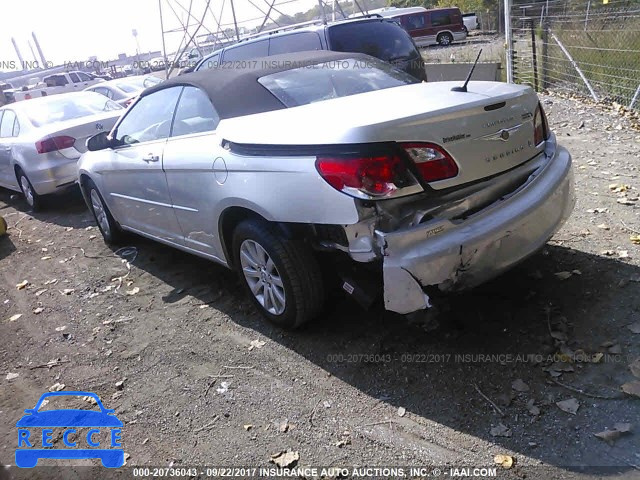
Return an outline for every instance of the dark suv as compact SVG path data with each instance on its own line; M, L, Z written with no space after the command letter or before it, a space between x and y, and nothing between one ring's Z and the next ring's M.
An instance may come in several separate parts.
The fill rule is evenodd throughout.
M285 27L260 34L221 49L202 59L194 69L196 71L208 68L215 68L222 63L235 62L285 53L318 50L330 50L340 52L349 52L364 53L388 62L421 80L427 80L424 62L414 42L408 33L396 22L376 15L324 24L319 22L310 25L309 23Z

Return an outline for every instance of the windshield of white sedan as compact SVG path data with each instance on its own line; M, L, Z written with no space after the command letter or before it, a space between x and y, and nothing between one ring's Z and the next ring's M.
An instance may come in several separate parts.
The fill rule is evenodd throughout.
M330 99L421 82L415 78L382 61L371 59L346 59L311 65L306 65L299 68L280 72L261 77L258 81L287 107L293 107Z
M161 79L153 76L148 76L150 77L125 79L117 84L117 88L121 90L126 93L136 93L140 91L155 85L161 82Z
M26 110L26 115L35 127L40 127L47 124L55 122L71 120L91 115L122 109L122 107L116 103L99 94L93 93L79 93L69 96L51 97L50 99L33 101Z

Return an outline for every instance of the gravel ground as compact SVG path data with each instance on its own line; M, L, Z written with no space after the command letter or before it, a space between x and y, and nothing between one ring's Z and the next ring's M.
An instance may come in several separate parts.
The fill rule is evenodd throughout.
M498 471L500 478L597 478L587 467L610 467L597 474L609 478L640 478L640 399L621 391L621 385L634 380L630 365L640 354L640 247L631 240L640 228L638 192L640 136L620 114L556 96L542 96L553 130L574 155L578 201L573 217L542 252L503 277L477 289L450 298L437 330L428 329L376 307L367 312L338 295L321 319L301 331L287 333L265 323L253 311L232 273L202 260L134 236L130 250L117 252L105 246L78 193L57 196L43 213L31 214L20 197L0 190L0 213L9 221L9 235L0 239L0 464L14 464L16 421L56 382L66 389L96 392L124 423L123 442L128 466L273 466L272 456L284 451L297 452L297 466L494 466L494 455L512 456L514 467ZM0 477L43 478L96 478L105 471L37 469L32 470L0 469ZM617 427L609 443L593 435ZM59 461L43 460L38 465L58 465Z

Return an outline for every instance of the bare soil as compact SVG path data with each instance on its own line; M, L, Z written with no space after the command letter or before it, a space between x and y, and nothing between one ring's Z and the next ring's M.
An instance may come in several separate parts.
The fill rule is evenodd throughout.
M516 459L512 469L499 471L501 478L597 478L589 467L607 467L596 474L608 478L640 478L640 398L622 392L620 386L635 379L628 365L640 356L640 248L630 238L640 231L638 166L640 162L640 137L619 114L555 96L542 96L552 128L574 156L578 202L573 216L542 252L509 273L477 289L448 298L435 331L383 310L378 304L366 312L340 294L331 300L323 317L300 331L286 332L267 324L253 310L232 271L135 236L130 239L131 250L118 252L104 245L92 218L77 191L54 197L43 213L30 213L21 196L0 190L0 212L9 224L8 235L0 239L0 464L13 465L17 434L15 423L54 383L64 384L64 389L94 392L124 422L123 441L128 466L274 466L270 456L286 450L299 453L298 466L494 466L494 455L505 454ZM0 477L41 478L82 478L81 471L12 469L0 469ZM621 423L632 423L632 429L610 444L594 436ZM579 406L573 415L562 410L557 403L574 398ZM69 461L42 460L38 465L62 465ZM105 476L102 469L84 477ZM100 465L91 460L76 464Z

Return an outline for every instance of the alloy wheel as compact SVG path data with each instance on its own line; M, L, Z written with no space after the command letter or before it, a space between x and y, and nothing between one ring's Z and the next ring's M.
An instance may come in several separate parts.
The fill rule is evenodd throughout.
M34 194L32 188L28 179L24 175L20 175L20 185L26 200L29 206L34 207Z
M91 202L94 214L99 225L105 235L110 235L110 228L106 210L98 193L95 189L92 189L90 194Z
M240 259L243 273L246 281L249 286L252 293L263 308L273 315L280 315L285 311L286 305L286 296L283 281L272 259L263 247L258 242L248 239L243 241L240 247Z

